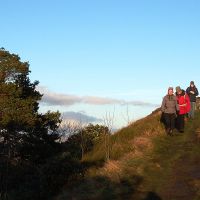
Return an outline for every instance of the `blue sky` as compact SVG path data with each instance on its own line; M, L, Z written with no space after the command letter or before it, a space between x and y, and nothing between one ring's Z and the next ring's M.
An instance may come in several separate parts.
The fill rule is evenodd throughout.
M135 120L148 114L160 104L168 86L175 86L179 85L185 89L191 80L195 81L196 85L200 87L200 61L199 57L200 53L200 1L196 0L115 0L41 0L1 1L0 13L1 19L1 29L0 34L1 46L13 53L19 54L23 61L29 61L31 72L31 80L39 80L42 92L47 96L41 107L42 112L49 109L64 111L68 117L70 113L84 116L89 119L103 119L106 112L115 112L114 126L118 128L126 124L126 115L127 105L131 120Z

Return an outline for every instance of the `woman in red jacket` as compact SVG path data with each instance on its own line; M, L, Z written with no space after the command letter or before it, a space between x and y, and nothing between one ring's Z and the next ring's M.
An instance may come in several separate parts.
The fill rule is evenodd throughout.
M185 91L180 88L180 86L177 86L176 89L176 94L177 102L179 106L179 110L177 118L177 128L179 131L179 132L183 133L184 131L184 120L185 116L190 110L190 101L189 97Z

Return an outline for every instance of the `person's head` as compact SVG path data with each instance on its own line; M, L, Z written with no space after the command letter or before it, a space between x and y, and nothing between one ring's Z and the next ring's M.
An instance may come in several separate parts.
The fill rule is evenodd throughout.
M181 86L177 86L176 88L176 92L177 94L181 94L182 93L182 89L179 87Z
M174 91L173 93L173 87L169 87L168 90L168 95L173 95Z
M194 81L191 81L190 84L191 87L194 87Z

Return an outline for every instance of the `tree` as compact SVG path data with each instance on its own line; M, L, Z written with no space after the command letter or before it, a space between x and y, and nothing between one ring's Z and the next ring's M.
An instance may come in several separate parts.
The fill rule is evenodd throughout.
M48 112L44 114L39 113L39 102L42 98L42 94L36 90L36 86L40 83L36 81L32 83L29 78L29 63L21 61L19 56L8 52L4 49L0 49L0 160L1 164L0 173L0 199L8 199L8 183L9 177L13 173L8 170L20 163L33 163L37 165L44 163L50 157L52 157L61 151L61 146L57 141L59 138L59 134L57 133L57 129L60 122L60 112Z
M73 134L69 137L65 143L66 149L66 151L68 151L76 158L81 160L83 158L84 154L92 150L94 145L100 138L103 139L104 135L104 134L108 132L108 127L101 125L95 124L97 125L90 124L80 129L79 130L77 133Z
M100 125L96 124L97 125L90 124L89 125L85 127L82 131L83 137L83 144L84 152L88 152L91 151L96 141L97 141L101 138L103 137L104 133L108 133L108 131L109 131L107 126Z
M110 159L111 144L110 143L110 136L112 132L113 124L114 120L114 116L115 112L113 110L113 113L108 112L107 111L105 116L104 119L104 124L106 128L107 126L107 131L104 131L104 143L105 157L105 161L109 161Z

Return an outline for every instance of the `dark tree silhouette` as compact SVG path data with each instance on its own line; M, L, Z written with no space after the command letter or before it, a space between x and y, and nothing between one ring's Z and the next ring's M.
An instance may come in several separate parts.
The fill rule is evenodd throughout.
M30 71L28 62L22 62L19 56L8 52L4 49L0 49L0 199L13 199L48 199L48 195L53 195L60 186L67 182L68 178L77 171L78 173L80 169L79 164L68 154L64 155L62 146L58 141L60 136L57 131L59 125L61 121L59 112L55 112L39 113L39 102L43 96L35 87L39 84L38 80L32 83L29 78Z

